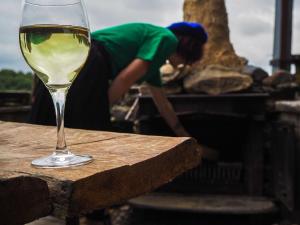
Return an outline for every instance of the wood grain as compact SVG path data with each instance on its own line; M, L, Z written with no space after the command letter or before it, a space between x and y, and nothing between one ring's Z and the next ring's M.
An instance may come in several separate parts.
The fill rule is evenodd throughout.
M33 159L51 154L56 142L56 128L52 127L24 124L0 122L0 186L5 188L2 183L10 181L17 191L22 191L17 187L18 183L15 179L21 177L26 173L26 177L46 182L48 187L54 215L63 218L67 216L76 216L90 211L97 208L103 208L151 191L160 186L170 181L185 171L199 165L201 158L201 152L193 138L179 138L155 136L147 136L131 134L71 129L66 129L66 137L69 147L73 153L92 155L94 159L92 163L83 166L59 169L40 169L34 168L30 164ZM35 195L47 196L47 190L38 189ZM13 178L5 176L8 173L14 174ZM10 201L15 201L13 196Z

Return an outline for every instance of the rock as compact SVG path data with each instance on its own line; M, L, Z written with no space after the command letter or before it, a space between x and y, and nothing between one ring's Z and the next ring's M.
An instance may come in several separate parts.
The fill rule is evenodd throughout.
M254 84L255 83L261 84L263 80L267 78L269 75L266 71L261 68L255 66L249 65L247 65L242 68L241 73L249 75L253 80Z
M279 84L275 87L269 86L263 86L264 93L265 92L267 92L272 94L273 95L277 93L282 95L280 96L283 96L284 92L286 92L290 94L295 93L298 89L299 85L295 82L291 82L289 83L285 83ZM289 97L292 98L294 97Z
M178 83L182 82L183 78L187 76L190 72L190 68L189 66L185 66L182 64L181 64L176 68L169 64L165 64L160 68L160 72L162 76L162 81L163 85L167 85L171 83Z
M169 64L165 64L160 68L160 72L162 76L162 80L164 92L168 95L173 94L178 94L182 92L183 90L183 80L189 73L189 67L182 65L180 65L176 68Z
M241 57L236 54L233 46L230 41L230 33L228 23L228 19L226 7L225 0L184 0L184 21L198 22L204 25L208 33L208 42L205 44L204 55L203 59L198 63L195 64L195 67L199 70L204 69L207 65L217 64L233 68L241 68L248 63L245 58Z
M143 84L139 86L139 93L142 95L151 95L151 93L149 89L148 85Z
M170 64L168 63L164 64L164 65L160 67L160 73L164 76L172 75L175 71L174 67Z
M290 89L288 90L293 89L297 89L299 85L295 82L287 82L289 83L285 83L279 84L275 87L280 90L285 90Z
M111 117L112 121L117 121L124 120L124 119L128 112L130 108L130 107L127 106L115 105L111 108Z
M187 92L194 93L200 93L202 92L213 95L217 95L226 93L239 91L244 90L248 88L252 85L253 81L251 77L230 68L218 65L210 65L203 70L186 78L184 81L184 87Z
M262 93L266 92L264 89L263 85L259 84L261 85L259 85L255 83L253 83L249 89L247 91L251 92L252 93Z
M294 82L295 80L294 76L289 73L286 71L282 70L278 70L278 71L263 80L263 85L267 86L276 87L281 84L290 83Z

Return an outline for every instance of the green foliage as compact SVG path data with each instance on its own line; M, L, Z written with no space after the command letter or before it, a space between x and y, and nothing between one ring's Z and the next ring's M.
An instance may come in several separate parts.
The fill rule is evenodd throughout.
M2 70L0 70L0 91L13 91L18 90L26 91L30 91L32 87L32 84L33 74L29 72L28 73L24 73L20 71L18 72L12 70L4 69Z

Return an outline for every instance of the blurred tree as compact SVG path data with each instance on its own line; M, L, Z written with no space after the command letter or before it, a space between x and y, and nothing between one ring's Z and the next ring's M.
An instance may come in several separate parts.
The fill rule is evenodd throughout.
M32 87L32 80L33 74L29 72L28 73L20 72L22 71L15 72L17 71L6 69L2 69L4 70L0 70L0 91L31 91Z

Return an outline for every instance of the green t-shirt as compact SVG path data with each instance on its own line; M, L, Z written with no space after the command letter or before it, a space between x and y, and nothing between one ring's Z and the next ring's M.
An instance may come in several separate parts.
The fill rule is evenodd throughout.
M92 38L93 39L102 43L105 47L111 57L112 65L113 79L117 76L119 72L127 66L130 62L136 58L151 62L150 66L146 74L142 78L138 83L145 81L151 85L160 87L162 84L159 69L170 55L176 51L178 41L175 35L170 30L165 28L143 23L131 23L112 27L105 29L96 31L91 34Z

